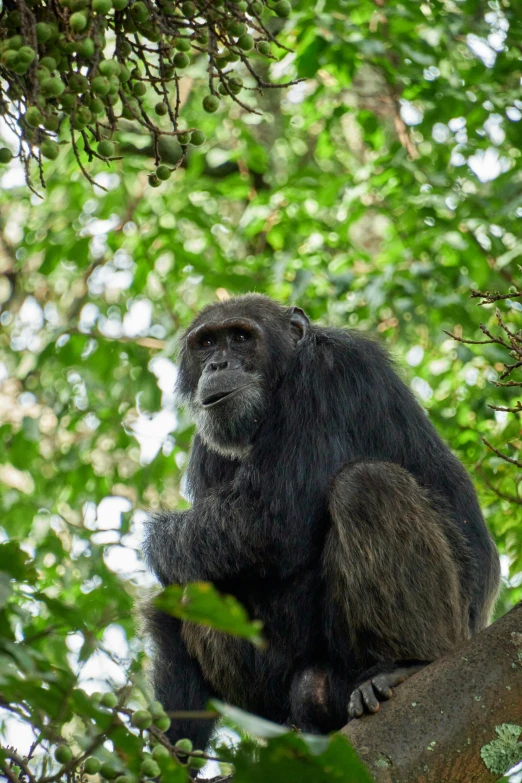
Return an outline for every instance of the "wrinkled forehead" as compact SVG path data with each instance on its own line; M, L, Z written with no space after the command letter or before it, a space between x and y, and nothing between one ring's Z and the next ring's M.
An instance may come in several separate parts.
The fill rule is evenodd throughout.
M285 319L285 307L274 307L272 302L268 304L263 301L252 300L248 302L225 302L204 309L193 321L185 333L185 337L195 330L199 330L203 327L213 329L235 325L243 325L250 328L261 327L270 322L277 326Z

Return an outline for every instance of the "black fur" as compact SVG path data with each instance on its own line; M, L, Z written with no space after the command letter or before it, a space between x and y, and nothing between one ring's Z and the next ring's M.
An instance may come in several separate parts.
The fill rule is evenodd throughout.
M386 673L402 662L431 661L484 626L498 587L498 557L484 523L472 484L465 470L442 441L405 384L399 379L382 347L361 333L305 324L304 315L255 294L210 306L197 317L189 332L205 323L214 326L229 318L249 318L258 325L254 353L236 353L246 374L258 373L255 412L235 457L195 436L187 475L193 508L187 511L158 513L149 520L144 549L149 566L163 585L210 579L222 592L234 594L254 617L263 620L268 647L262 652L245 642L167 618L150 609L146 626L154 644L153 671L156 693L167 709L201 709L212 694L273 720L316 731L337 729L347 721L350 695L373 666ZM178 391L196 409L198 385L206 364L183 338ZM194 721L191 726L172 724L171 738L191 734L202 747L210 737L211 725Z

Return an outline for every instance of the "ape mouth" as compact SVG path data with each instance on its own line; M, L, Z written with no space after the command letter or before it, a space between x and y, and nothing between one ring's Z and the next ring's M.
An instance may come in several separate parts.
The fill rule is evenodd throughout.
M253 384L247 384L228 391L216 391L205 396L201 401L202 407L207 408L214 407L227 400L237 395L238 393L252 385Z

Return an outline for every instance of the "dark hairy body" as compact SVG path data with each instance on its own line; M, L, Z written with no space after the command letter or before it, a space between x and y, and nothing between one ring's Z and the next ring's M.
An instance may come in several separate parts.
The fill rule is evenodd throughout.
M213 695L270 719L315 732L333 731L364 712L375 712L394 687L421 667L450 651L485 626L499 585L499 559L483 520L472 484L462 464L451 454L377 343L359 332L313 326L299 308L287 308L259 295L249 295L207 307L199 314L183 338L178 389L182 400L192 409L197 426L188 472L191 510L153 514L148 522L144 549L148 565L163 585L210 579L221 591L237 596L252 616L263 621L267 648L260 651L247 642L172 618L148 606L144 626L152 642L153 682L156 694L167 710L200 710ZM210 721L173 721L170 737L190 736L200 748L206 746L212 730Z

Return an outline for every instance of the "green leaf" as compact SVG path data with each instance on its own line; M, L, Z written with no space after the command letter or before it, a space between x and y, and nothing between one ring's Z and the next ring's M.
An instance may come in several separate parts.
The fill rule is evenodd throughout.
M154 605L159 609L178 618L199 624L208 626L228 634L242 638L247 639L257 646L263 646L264 642L260 633L262 626L260 621L249 621L246 612L233 596L220 594L209 582L197 582L184 586L173 585L164 589L154 600Z
M29 555L20 548L19 544L14 541L8 541L0 544L0 570L8 574L12 577L20 581L34 582L36 578L36 572L33 565L28 565Z

